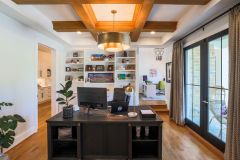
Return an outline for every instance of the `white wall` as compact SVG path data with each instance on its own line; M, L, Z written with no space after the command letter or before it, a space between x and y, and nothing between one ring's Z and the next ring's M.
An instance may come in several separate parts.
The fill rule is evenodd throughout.
M229 26L229 18L228 20L229 15L227 14L222 17L216 20L203 28L205 29L199 30L193 34L187 37L184 41L184 47L186 47L197 42L201 40L224 30L228 28Z
M38 33L24 25L0 13L0 58L0 101L12 102L14 106L5 108L0 112L0 116L10 114L18 114L22 115L25 119L27 123L20 124L17 130L16 140L14 146L32 134L37 131L38 124L37 101L37 70L38 66L37 62L38 48L38 43L44 44L50 47L55 49L54 68L57 68L57 70L53 72L56 83L52 92L53 98L56 98L55 90L58 86L58 83L64 80L64 77L62 71L64 71L64 63L63 63L65 48L64 46L48 38L43 35ZM57 110L52 113L56 113Z
M162 61L161 62L161 68L163 68L163 72L162 74L165 79L166 77L166 63L171 62L172 62L172 57L173 45L171 42L169 45L168 43L165 47L164 45L165 50ZM170 105L170 97L171 87L171 83L167 83L166 81L165 90L165 99L168 109Z

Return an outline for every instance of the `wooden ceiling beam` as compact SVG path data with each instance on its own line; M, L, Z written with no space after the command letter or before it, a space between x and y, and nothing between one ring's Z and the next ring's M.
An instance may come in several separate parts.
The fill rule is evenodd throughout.
M141 4L145 1L143 0L77 0L79 4ZM210 0L154 0L154 4L164 4L181 5L203 5L207 4ZM14 2L18 4L70 4L72 0L11 0Z
M139 38L141 31L143 28L153 7L154 3L154 0L144 0L142 4L140 5L142 5L141 10L138 15L139 16L136 16L135 24L133 25L135 25L135 29L134 31L130 33L131 41L136 42Z
M211 1L209 0L155 0L155 4L165 4L180 5L204 5L208 3L209 2Z
M96 19L95 14L94 14L90 4L81 4L76 0L72 0L72 3L71 4L74 10L80 18L81 18L82 22L88 30L92 35L95 40L97 41L97 38L98 34L96 30L95 29Z
M177 28L177 22L168 22L160 21L162 22L156 21L147 21L145 24L143 29L142 32L149 32L153 31L158 32L174 32Z
M31 5L35 5L40 4L38 5L43 4L69 4L73 1L71 0L11 0L17 4Z
M134 31L135 27L134 28L134 23L130 21L116 21L115 24L114 31L113 28L113 22L109 21L110 22L102 21L98 21L95 26L95 30L98 32L109 32L113 31L120 32L130 32ZM85 26L82 21L53 21L53 29L58 32L75 32L79 31L84 32L88 32L88 30ZM177 26L177 22L169 22L147 21L144 26L141 32L149 32L153 31L158 32L173 32L176 30Z
M88 30L85 26L82 21L53 21L52 23L53 25L53 29L58 32L77 32L79 31L84 32L88 32Z

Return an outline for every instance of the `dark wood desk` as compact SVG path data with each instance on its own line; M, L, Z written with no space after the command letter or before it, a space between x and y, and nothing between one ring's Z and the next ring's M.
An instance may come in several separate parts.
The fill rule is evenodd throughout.
M87 115L78 111L74 113L73 119L62 119L62 112L47 120L48 128L48 160L70 160L93 159L158 159L162 159L162 125L163 121L158 117L154 120L142 120L139 116L135 118L110 116L106 111L97 111L91 115ZM69 127L72 132L71 138L66 139L59 139L58 133L60 127ZM136 126L141 126L141 138L136 137ZM145 126L149 126L149 136L145 138ZM138 107L142 109L148 109L148 107Z

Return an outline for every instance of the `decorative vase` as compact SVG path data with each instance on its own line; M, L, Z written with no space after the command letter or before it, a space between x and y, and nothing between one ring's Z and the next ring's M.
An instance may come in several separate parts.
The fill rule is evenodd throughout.
M9 157L1 152L0 153L0 160L9 160Z
M66 119L74 117L73 116L73 107L63 107L63 118Z

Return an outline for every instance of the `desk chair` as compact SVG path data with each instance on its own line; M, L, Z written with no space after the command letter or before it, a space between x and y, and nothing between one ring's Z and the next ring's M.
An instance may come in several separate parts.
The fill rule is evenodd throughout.
M123 88L114 88L114 90L113 101L110 101L109 104L110 106L112 102L128 102L129 105L130 97L125 94L125 89Z

